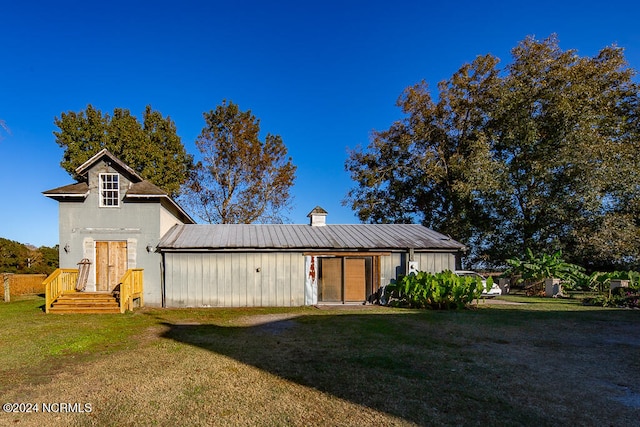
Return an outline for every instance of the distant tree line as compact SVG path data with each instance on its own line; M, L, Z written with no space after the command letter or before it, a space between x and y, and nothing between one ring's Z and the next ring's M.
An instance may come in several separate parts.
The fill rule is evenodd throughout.
M59 257L58 246L52 247L42 246L38 248L0 237L0 273L36 273L49 274L59 267Z

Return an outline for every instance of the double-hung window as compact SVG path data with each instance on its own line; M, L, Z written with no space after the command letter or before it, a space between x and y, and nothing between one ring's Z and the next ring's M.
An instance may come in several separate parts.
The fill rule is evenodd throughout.
M103 173L99 174L100 184L100 207L119 207L119 175L112 173Z

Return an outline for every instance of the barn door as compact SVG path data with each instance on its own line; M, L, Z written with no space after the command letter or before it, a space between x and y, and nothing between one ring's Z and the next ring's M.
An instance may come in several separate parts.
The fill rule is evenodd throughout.
M365 258L345 258L345 271L344 298L345 302L364 301L366 298L366 286L367 282L366 277Z
M344 257L326 258L320 257L320 275L318 285L318 301L327 302L363 302L372 291L374 282L373 263L374 257Z
M319 301L328 302L338 302L342 301L342 258L321 258L321 276L319 285Z
M109 292L113 290L125 273L127 269L127 241L102 241L96 243L96 291L100 291Z

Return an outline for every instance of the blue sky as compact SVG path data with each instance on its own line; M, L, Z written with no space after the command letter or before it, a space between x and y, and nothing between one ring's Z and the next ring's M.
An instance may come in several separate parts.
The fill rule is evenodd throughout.
M486 1L282 1L78 1L5 1L0 12L0 115L12 133L0 132L0 237L41 246L58 244L58 203L43 196L40 192L74 182L59 165L63 153L53 138L54 119L63 112L84 110L88 103L108 114L115 108L126 108L139 117L147 104L173 119L187 151L197 156L194 142L204 124L202 113L213 109L227 98L260 119L262 132L281 135L298 169L294 191L294 207L289 216L293 223L307 223L306 214L318 204L329 211L328 223L355 223L358 218L341 202L353 184L344 168L348 148L367 144L372 130L385 130L402 115L394 104L404 88L425 79L432 87L478 55L492 53L508 64L511 48L530 34L541 40L556 32L562 49L577 49L579 55L590 56L611 43L623 47L630 66L640 70L640 5L635 1Z

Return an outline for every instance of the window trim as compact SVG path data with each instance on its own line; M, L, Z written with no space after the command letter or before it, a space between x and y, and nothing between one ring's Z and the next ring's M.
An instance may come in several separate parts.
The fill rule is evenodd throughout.
M116 173L99 173L99 207L116 208L120 207L120 176ZM115 177L115 180L105 180L106 177ZM115 188L107 186L111 185L112 187L115 182ZM109 200L114 204L108 204Z

